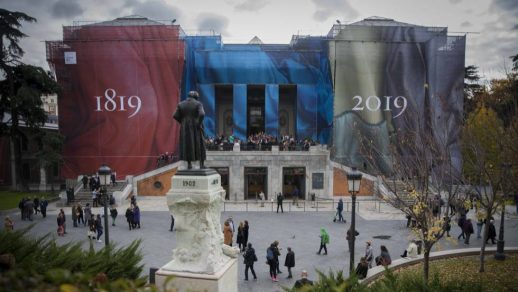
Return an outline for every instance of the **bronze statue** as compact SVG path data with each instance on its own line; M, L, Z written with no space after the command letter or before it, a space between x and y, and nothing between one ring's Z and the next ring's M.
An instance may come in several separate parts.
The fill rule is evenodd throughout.
M188 161L188 169L192 169L192 161L200 160L200 169L204 169L204 161L206 158L206 154L203 121L205 114L202 103L198 101L199 95L197 91L190 91L186 100L179 103L173 116L175 120L181 124L180 135L180 152L179 156L180 160Z

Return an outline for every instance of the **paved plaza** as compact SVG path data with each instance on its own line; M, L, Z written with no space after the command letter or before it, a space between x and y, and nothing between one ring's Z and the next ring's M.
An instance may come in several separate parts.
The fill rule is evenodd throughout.
M242 257L238 259L239 269L238 279L240 291L282 291L281 285L291 287L303 269L309 270L310 279L316 279L315 268L323 271L334 270L343 270L348 273L349 254L345 234L350 225L350 212L344 212L347 224L331 222L335 213L329 207L321 209L317 212L308 202L306 213L300 208L284 206L286 213L272 213L270 204L260 208L250 204L249 209L267 211L226 211L222 213L222 221L232 215L237 228L240 221L248 220L250 225L249 241L254 245L259 260L255 265L258 281L245 282L243 274L244 267ZM125 205L119 208L119 216L115 227L109 226L110 239L121 245L125 245L136 239L142 239L144 273L149 273L149 268L154 267L159 268L171 259L171 251L175 245L175 232L169 232L170 220L164 197L158 198L143 198L138 201L142 212L141 216L142 228L129 231L124 217ZM356 263L364 253L365 241L372 240L375 256L379 254L380 245L386 245L393 259L398 259L412 237L403 216L400 212L385 205L360 204L357 220L357 229L360 234L357 238L355 258ZM67 216L67 233L65 237L56 237L56 216L58 209L51 203L47 218L42 219L40 215L35 216L34 225L31 234L37 236L45 235L50 232L59 244L71 241L81 241L85 248L89 246L86 227L73 228L69 208L65 209ZM265 263L266 249L273 240L278 240L282 248L280 281L274 284L269 278L268 267ZM505 222L506 246L518 246L518 219L514 215ZM461 232L456 224L452 224L452 236L450 240L443 239L437 247L442 249L466 248L462 241L457 241L456 236ZM286 280L287 270L283 265L287 247L292 247L296 255L296 262L293 279ZM319 231L323 226L330 233L330 243L328 247L328 255L316 255L319 245ZM19 212L9 212L15 220L15 228L19 229L31 224L20 220ZM472 235L470 247L480 247L481 240ZM230 210L244 209L244 205L238 207L225 206ZM105 244L94 242L95 248L101 248ZM102 213L102 208L95 208L94 213ZM510 207L509 211L515 213L515 209ZM467 214L473 216L474 211ZM499 227L497 219L497 232Z

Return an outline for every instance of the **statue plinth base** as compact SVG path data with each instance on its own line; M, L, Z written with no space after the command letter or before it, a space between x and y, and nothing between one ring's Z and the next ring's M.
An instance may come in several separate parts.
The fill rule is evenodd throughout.
M179 291L231 291L237 291L237 267L236 260L223 253L223 235L220 221L222 204L225 192L221 185L220 175L212 169L180 170L172 178L172 186L167 195L167 205L175 218L176 240L176 247L173 251L172 260L161 268L156 274L156 287L163 290L167 277L174 275L174 279L168 282L165 288L175 287Z
M162 268L157 271L155 275L155 285L159 291L165 291L173 289L171 288L177 289L174 291L195 291L218 292L238 292L238 285L237 278L238 276L237 259L231 259L214 274L206 274L183 272L178 272L166 270Z

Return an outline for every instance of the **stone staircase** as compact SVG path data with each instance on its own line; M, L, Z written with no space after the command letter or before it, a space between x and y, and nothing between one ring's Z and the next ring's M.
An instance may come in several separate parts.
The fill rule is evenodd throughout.
M87 185L87 189L83 189L82 184L81 185L81 189L75 194L75 198L74 201L67 205L69 206L73 205L75 203L79 203L83 206L85 206L87 202L88 203L92 206L92 193ZM107 187L108 194L110 194L116 191L123 191L127 184L125 181L117 181L116 187L111 185Z
M403 201L409 203L415 202L414 201L414 199L409 195L412 190L411 186L413 185L412 183L401 181L403 180L387 180L387 186L390 191L392 191L396 190L399 198ZM430 186L428 190L430 191L432 195L438 193L436 189Z

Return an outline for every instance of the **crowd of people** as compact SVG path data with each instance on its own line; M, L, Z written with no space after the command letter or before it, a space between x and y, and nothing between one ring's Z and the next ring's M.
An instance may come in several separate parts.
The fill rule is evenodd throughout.
M169 153L170 152L166 152L159 155L158 156L156 162L156 168L159 168L175 162L176 162L176 157L173 152Z
M236 137L232 135L228 136L221 135L206 139L206 145L208 150L217 151L229 151L233 149L234 145L239 145L241 150L270 151L272 146L279 146L279 151L308 151L311 146L316 145L316 142L309 138L298 140L292 136L288 135L277 137L262 132L248 136L247 141L241 141Z
M24 222L26 220L33 221L33 215L38 215L36 214L40 213L44 219L46 217L48 202L45 197L40 198L36 196L32 198L26 197L21 199L18 205L21 213L21 218Z

